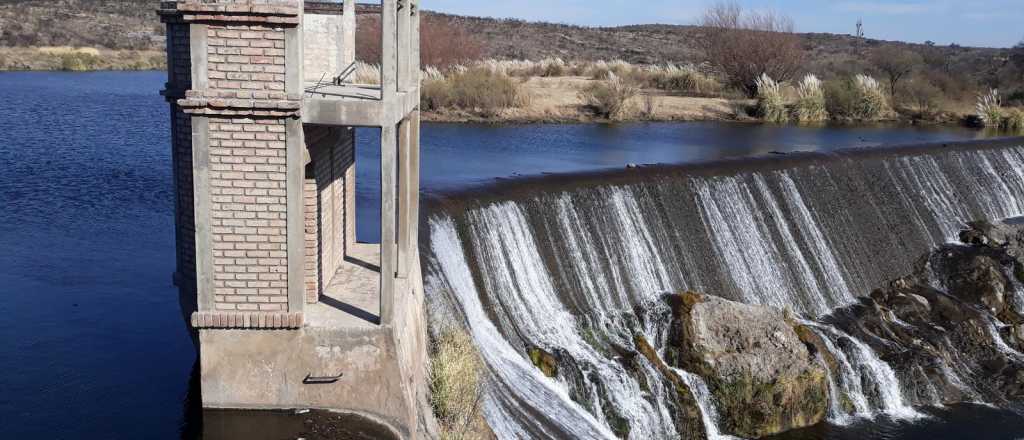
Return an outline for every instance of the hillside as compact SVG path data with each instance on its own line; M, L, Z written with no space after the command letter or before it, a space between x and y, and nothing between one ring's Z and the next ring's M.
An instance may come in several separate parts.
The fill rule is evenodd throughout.
M84 56L87 65L105 58L137 59L137 67L160 64L153 56L163 50L163 30L154 11L159 3L154 0L0 0L0 70L66 68L68 55L62 52L38 54L25 48L51 47L87 47L96 49ZM557 57L569 60L625 60L635 64L680 63L700 63L704 61L697 44L702 29L695 26L650 24L618 27L587 27L506 19L468 17L428 12L438 21L445 21L464 29L466 34L478 39L485 58L512 59L537 59ZM980 86L1018 89L1021 80L1011 64L1010 49L939 46L882 41L835 34L800 34L807 54L806 70L827 78L844 76L856 72L870 71L866 55L872 48L888 45L900 45L920 53L928 66L929 80L949 90L942 82L964 83L964 95L972 95ZM33 63L31 59L35 55L51 57L45 64ZM99 58L89 58L98 52Z

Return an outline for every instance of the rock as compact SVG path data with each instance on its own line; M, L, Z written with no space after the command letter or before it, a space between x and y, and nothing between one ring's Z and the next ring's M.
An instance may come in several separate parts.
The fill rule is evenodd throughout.
M551 353L539 347L534 346L529 348L528 353L532 363L541 370L544 375L548 377L556 377L558 374L558 359Z
M783 311L766 307L742 304L712 296L684 293L671 300L674 310L669 353L669 362L703 377L716 399L721 417L720 428L730 434L751 438L760 437L815 424L825 419L829 401L827 372L787 320Z
M682 439L706 440L706 432L700 412L699 406L690 389L682 378L663 361L656 351L642 335L635 335L634 340L637 351L670 383L675 391L676 421L676 427Z

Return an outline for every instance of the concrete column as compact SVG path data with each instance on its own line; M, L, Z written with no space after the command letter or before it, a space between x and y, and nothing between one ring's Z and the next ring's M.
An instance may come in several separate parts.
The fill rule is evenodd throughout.
M410 258L418 252L419 241L418 236L419 229L420 179L420 129L421 123L419 110L415 110L409 115L410 120L409 157L408 161L410 193L410 202L408 211L409 221L409 229L407 234L409 238L410 242L409 254Z
M412 84L410 67L411 63L410 55L411 35L410 11L411 7L410 0L398 0L397 34L398 74L398 87L399 91L407 91Z
M410 238L411 212L411 206L412 192L410 166L410 120L407 118L400 121L398 131L398 171L399 175L398 204L398 225L397 229L398 239L398 254L397 277L402 279L407 278L411 259L410 254L412 242Z
M341 20L342 28L341 63L340 65L343 70L355 61L356 27L356 19L355 0L345 0L343 4L343 14Z
M381 295L380 300L380 324L385 325L392 323L395 285L396 261L396 194L397 130L395 124L385 124L381 130L381 238L380 253L381 257L380 272Z
M208 82L208 25L202 24L190 24L190 45L192 90L205 90L209 87Z
M304 173L305 163L303 159L303 151L305 147L304 135L301 120L296 118L291 118L286 121L286 208L287 218L286 225L287 255L287 285L288 311L294 313L304 311L305 302L305 244Z
M396 32L397 24L397 0L382 0L381 24L382 36L382 58L381 63L382 77L381 82L382 86L382 99L386 101L393 101L397 92L397 36Z
M420 0L411 0L412 4L411 13L411 37L412 39L410 51L411 55L410 57L411 61L413 86L418 89L420 85L421 66L420 27ZM415 102L419 102L418 98ZM416 125L418 128L418 121Z
M284 29L285 45L285 83L286 93L291 94L301 94L303 91L303 83L304 79L303 74L304 61L303 56L303 46L301 28L296 27Z
M213 240L211 222L211 200L209 166L210 161L209 118L202 116L193 116L192 121L193 187L195 239L196 283L198 298L198 311L211 311L215 310L214 281Z

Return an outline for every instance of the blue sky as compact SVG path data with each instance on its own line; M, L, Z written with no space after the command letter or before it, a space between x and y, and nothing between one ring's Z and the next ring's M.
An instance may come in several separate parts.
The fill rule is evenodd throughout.
M1024 0L778 0L774 1L740 0L745 8L761 10L774 9L793 18L799 32L853 33L858 18L863 18L867 37L918 42L931 40L941 44L957 43L962 45L1008 47L1024 39ZM507 0L503 1L461 0L422 0L426 9L465 15L515 18L585 25L614 25L648 23L694 24L705 7L714 2L710 0Z

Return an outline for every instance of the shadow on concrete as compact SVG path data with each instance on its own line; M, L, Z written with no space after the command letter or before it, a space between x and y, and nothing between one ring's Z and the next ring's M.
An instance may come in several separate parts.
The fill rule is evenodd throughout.
M379 265L374 264L360 259L352 256L345 256L344 259L345 262L355 265L374 272L379 273L380 269Z
M362 309L358 307L324 295L320 297L319 301L324 304L344 312L375 325L380 325L380 317L368 311Z

